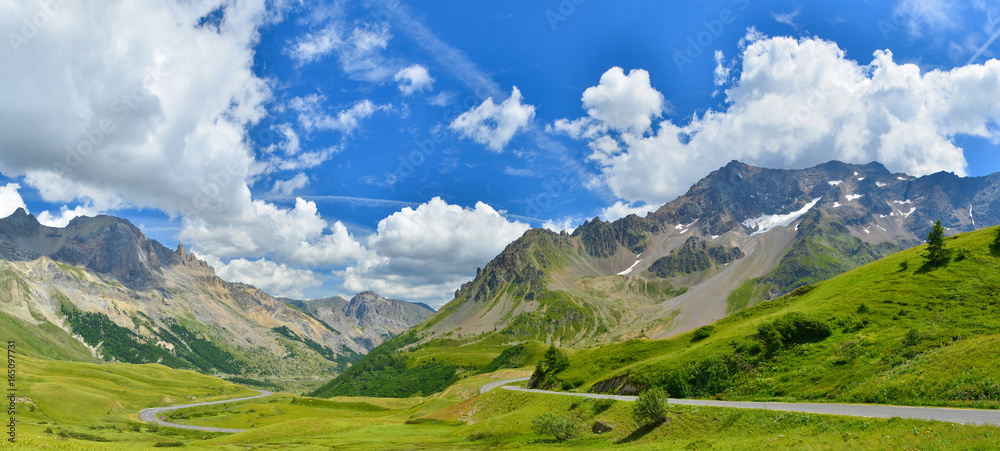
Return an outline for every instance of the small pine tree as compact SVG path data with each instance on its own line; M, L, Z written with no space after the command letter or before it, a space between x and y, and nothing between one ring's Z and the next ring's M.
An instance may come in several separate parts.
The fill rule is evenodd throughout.
M653 387L641 393L634 404L632 414L637 423L644 425L659 423L664 421L666 417L666 408L668 401L668 395L665 391L658 387Z
M552 344L537 364L534 372L528 384L528 388L539 388L546 389L555 385L560 381L554 376L569 367L569 361L567 355L561 350Z
M552 374L558 373L569 367L569 361L567 355L561 350L553 345L551 345L544 355L542 361L544 365L544 370Z
M945 248L944 229L940 221L937 221L928 235L927 240L927 250L925 257L929 264L936 265L944 263L947 259L947 254Z
M993 242L991 246L991 249L995 251L1000 251L1000 228L998 228Z

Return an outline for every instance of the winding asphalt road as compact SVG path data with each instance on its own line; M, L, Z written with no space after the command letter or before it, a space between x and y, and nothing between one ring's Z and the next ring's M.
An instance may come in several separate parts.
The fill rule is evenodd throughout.
M669 404L783 411L873 418L890 418L894 417L929 420L972 425L993 425L1000 426L1000 410L968 409L879 405L809 403L755 402L678 399L668 399ZM485 385L481 388L481 394L501 386L507 390L602 399L610 399L629 402L635 401L638 397L616 395L556 392L505 385L517 381L522 381L527 379L509 379Z
M481 395L489 391L502 386L518 382L528 381L531 378L527 377L520 378L516 378L500 380L498 381L483 385L479 391Z
M260 394L255 396L232 399L175 406L143 409L139 413L140 420L149 423L153 423L164 426L192 430L211 432L236 433L246 431L241 429L216 428L172 423L158 419L159 414L169 411L201 406L214 405L250 400L271 396L273 392L262 390L257 390Z

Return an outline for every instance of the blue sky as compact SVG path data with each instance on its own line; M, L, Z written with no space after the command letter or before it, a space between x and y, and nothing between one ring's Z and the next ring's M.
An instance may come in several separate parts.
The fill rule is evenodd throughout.
M23 205L47 224L58 226L79 215L110 214L127 218L168 247L184 242L228 280L253 283L278 296L321 297L372 289L387 296L442 305L456 288L528 227L569 228L595 216L610 219L656 209L732 158L767 167L801 168L834 159L863 163L877 159L893 170L918 175L944 170L974 177L1000 171L1000 63L993 59L1000 48L1000 9L991 3L930 0L806 2L731 0L688 2L565 0L483 2L378 0L351 2L216 0L138 4L121 1L38 4L0 0L0 29L6 37L0 81L7 91L0 103L0 215Z

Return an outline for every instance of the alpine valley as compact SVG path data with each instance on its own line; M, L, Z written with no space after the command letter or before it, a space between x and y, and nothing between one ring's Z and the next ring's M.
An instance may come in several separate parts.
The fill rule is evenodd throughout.
M374 293L361 293L349 302L341 299L312 301L277 300L253 286L222 281L207 264L186 251L182 244L175 252L148 238L127 220L106 216L76 218L64 228L45 227L22 209L0 223L0 333L19 344L22 352L61 360L160 363L173 368L190 369L256 385L292 389L314 388L325 378L341 372L377 344L414 326L433 312L427 307L383 298Z

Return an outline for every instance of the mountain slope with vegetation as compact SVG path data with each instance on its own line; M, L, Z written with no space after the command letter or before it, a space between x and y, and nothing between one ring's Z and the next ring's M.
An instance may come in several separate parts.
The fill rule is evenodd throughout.
M373 293L361 294L345 306L356 322L339 330L300 309L279 301L250 285L229 283L216 276L212 268L180 246L173 251L148 238L127 220L106 216L76 218L65 228L45 227L22 209L0 221L0 335L21 344L21 351L34 356L69 360L102 361L133 363L161 363L170 367L256 380L264 385L311 389L322 383L322 379L342 372L387 336L400 333L431 313L421 306L381 299Z
M772 399L1000 408L1000 362L993 355L1000 340L1000 248L994 246L1000 227L948 237L944 242L949 258L936 265L925 258L926 246L906 250L815 285L803 287L786 296L739 312L712 325L710 331L701 330L666 340L638 340L570 352L569 365L559 376L570 386L587 391L611 393L636 393L653 386L664 387L673 397L713 397L725 399Z
M514 344L531 342L576 349L613 344L639 338L663 339L693 331L749 307L771 300L922 242L931 219L941 219L948 235L1000 223L1000 174L968 179L944 173L917 178L891 173L878 163L856 165L833 162L801 170L776 170L752 167L735 161L705 177L681 197L643 218L633 215L611 222L590 219L571 233L532 229L515 241L455 293L455 298L413 330L418 340L397 350L411 368L433 358L462 372L481 368Z

